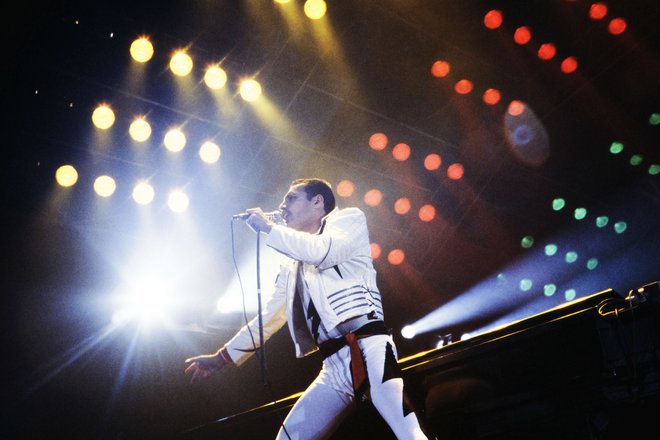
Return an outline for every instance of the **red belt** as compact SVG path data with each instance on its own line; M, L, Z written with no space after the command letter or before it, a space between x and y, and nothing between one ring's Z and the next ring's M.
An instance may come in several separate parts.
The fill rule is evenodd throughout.
M351 356L351 370L355 400L358 404L362 401L367 389L368 383L364 360L357 341L362 338L377 335L389 335L389 332L382 321L374 321L363 326L354 332L349 332L342 338L334 339L323 342L319 346L324 359L329 356L335 353L348 344Z

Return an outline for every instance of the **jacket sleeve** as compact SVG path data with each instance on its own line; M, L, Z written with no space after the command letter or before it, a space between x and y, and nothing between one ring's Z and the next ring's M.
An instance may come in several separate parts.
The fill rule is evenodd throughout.
M326 218L322 233L314 234L294 230L281 225L275 225L267 236L266 243L275 250L296 260L313 265L323 270L334 266L348 260L364 247L368 248L368 233L365 214L357 208L348 208L331 214Z
M281 270L276 280L274 293L264 306L262 310L262 317L264 340L265 342L286 323L286 279L288 272ZM236 365L240 365L246 361L259 347L260 338L259 335L259 319L257 314L249 323L239 330L233 338L224 345L233 361Z

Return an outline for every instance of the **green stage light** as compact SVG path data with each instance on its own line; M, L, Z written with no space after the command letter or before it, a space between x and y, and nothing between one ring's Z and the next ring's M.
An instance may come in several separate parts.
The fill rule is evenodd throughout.
M594 270L598 265L598 259L594 257L589 259L586 264L587 269L592 270Z
M574 212L574 218L577 220L581 220L585 218L587 214L587 210L584 208L576 208Z
M624 146L622 143L618 142L612 142L612 143L610 147L610 152L613 154L618 154L622 152L624 148Z
M557 289L555 284L550 283L545 285L544 286L544 295L548 297L554 295Z
M596 223L597 227L601 228L606 226L608 224L609 220L610 219L606 216L600 216L596 218Z
M565 204L565 200L562 198L555 198L552 202L552 208L554 211L558 211L564 208L566 203Z
M534 242L534 238L531 236L526 236L522 238L521 243L521 247L524 248L530 248L532 247Z
M624 221L620 221L616 223L615 222L614 229L617 234L622 234L627 228L627 223Z
M640 165L643 161L643 156L638 154L634 154L630 159L630 164L634 166L636 166Z

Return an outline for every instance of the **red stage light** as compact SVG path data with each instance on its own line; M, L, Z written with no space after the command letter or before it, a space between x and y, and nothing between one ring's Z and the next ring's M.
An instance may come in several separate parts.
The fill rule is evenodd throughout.
M518 28L517 28L515 32L514 33L514 40L517 44L522 45L526 44L530 41L532 36L531 33L531 29L527 26L523 26Z
M455 85L455 91L460 94L466 94L470 93L473 89L473 85L472 82L466 79L463 79L458 81Z
M608 26L608 31L613 35L619 35L623 33L627 27L627 23L625 19L621 18L616 18L612 20L611 20Z
M576 58L574 57L568 57L562 61L561 66L561 70L562 72L567 74L572 73L576 71L578 66L578 62Z
M593 20L598 20L602 19L606 16L608 12L608 8L606 4L602 2L598 2L600 3L595 3L590 6L589 17Z
M484 17L484 24L487 28L491 29L495 29L500 27L503 21L503 17L501 11L493 9L486 13Z
M490 105L494 105L498 103L500 101L501 97L499 90L491 88L485 91L482 97L483 101L487 104Z
M432 66L431 73L432 71L432 75L439 78L447 76L449 73L451 68L449 63L445 61L436 61Z
M539 47L538 52L538 57L543 60L549 60L553 58L556 54L556 48L554 44L552 43L544 43Z

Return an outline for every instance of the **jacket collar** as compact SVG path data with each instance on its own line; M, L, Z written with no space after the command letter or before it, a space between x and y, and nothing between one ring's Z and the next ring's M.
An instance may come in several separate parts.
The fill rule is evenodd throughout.
M329 217L339 210L337 206L334 206L336 207L322 218L321 225L319 229L316 234L317 235L318 235L322 234L326 224L326 222L328 218Z

